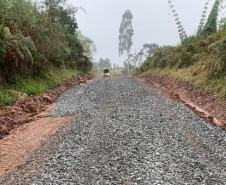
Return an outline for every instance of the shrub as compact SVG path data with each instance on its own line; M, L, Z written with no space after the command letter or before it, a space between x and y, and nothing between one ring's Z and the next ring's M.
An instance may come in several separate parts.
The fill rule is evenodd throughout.
M4 26L2 25L0 25L0 67L3 63L4 65L4 58L6 45L5 44L5 38L6 32L5 34Z
M192 56L194 56L189 52L183 52L185 51L181 52L180 59L178 65L179 68L187 67L193 64L194 64L192 60Z

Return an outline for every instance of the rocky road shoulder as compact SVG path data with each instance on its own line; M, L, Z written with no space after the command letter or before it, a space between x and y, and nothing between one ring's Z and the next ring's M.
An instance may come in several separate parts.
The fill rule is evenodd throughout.
M160 89L163 93L163 97L164 96L186 106L187 107L200 117L204 119L208 122L215 126L217 126L226 131L226 100L220 98L214 95L215 94L208 93L196 88L191 84L187 82L174 78L167 76L160 76L152 74L148 74L143 76L139 77L139 79L146 82L154 88Z

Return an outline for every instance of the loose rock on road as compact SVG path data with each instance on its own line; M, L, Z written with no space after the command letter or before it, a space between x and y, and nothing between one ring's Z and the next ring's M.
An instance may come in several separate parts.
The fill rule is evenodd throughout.
M209 185L226 184L226 132L207 123L206 123L183 106L162 97L160 91L152 88L148 85L133 78L120 78L116 79L103 79L91 83L85 86L77 86L62 94L57 103L56 107L50 111L50 115L55 117L73 115L78 115L67 128L67 131L52 154L46 162L44 168L40 174L33 176L29 176L30 181L23 179L23 173L12 174L4 179L3 184L53 184L104 185L109 184L121 185L125 184L134 185L163 184L161 185L174 184L205 184ZM39 156L44 147L40 147L33 156L33 161L35 161L35 156ZM25 165L19 169L23 172L30 173L30 169ZM37 162L36 170L40 168Z

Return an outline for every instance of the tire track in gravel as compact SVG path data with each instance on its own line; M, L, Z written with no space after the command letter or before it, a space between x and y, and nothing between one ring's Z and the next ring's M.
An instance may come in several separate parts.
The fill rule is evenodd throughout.
M132 78L120 78L118 79L103 79L89 84L85 86L75 87L64 93L59 99L56 106L49 114L55 117L62 116L78 115L76 119L72 121L65 134L50 158L46 163L42 173L36 176L30 177L33 185L50 184L74 184L101 185L112 184L120 185L125 184L132 185L139 184L143 185L150 184L221 184L226 184L226 132L220 129L206 123L183 106L162 97L160 91L152 88L145 83L136 80ZM12 180L5 183L8 184L16 182ZM22 177L20 183L25 184ZM40 147L39 151L43 151Z

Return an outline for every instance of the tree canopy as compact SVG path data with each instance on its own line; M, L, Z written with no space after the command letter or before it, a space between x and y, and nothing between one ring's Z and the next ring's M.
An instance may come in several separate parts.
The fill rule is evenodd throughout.
M99 60L98 67L101 69L99 70L110 69L111 67L111 63L110 59L106 58L107 59L100 58Z
M90 71L92 67L92 53L95 52L95 46L92 40L82 35L78 30L78 26L75 15L79 8L75 7L69 6L65 0L46 0L36 3L30 0L1 0L0 7L0 43L1 47L0 52L0 81L5 79L8 81L13 82L14 78L17 74L26 75L38 75L42 71L52 66L60 68L63 65L73 67L84 72Z
M119 30L119 56L123 55L125 51L126 52L127 52L128 59L128 63L130 63L130 54L131 46L133 45L132 38L133 34L134 36L134 31L132 27L132 22L133 16L129 9L123 14L122 19ZM128 65L128 75L129 73L129 66L131 65Z
M143 44L143 48L137 53L136 51L132 56L131 54L132 62L134 67L137 67L137 65L141 65L141 64L146 58L151 56L156 52L161 49L162 50L166 49L169 46L159 46L158 44L154 43L145 43L147 44Z
M220 6L221 2L220 0L216 0L214 4L207 20L206 24L201 32L201 35L209 35L209 34L217 32L217 23L219 11Z

